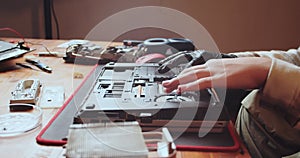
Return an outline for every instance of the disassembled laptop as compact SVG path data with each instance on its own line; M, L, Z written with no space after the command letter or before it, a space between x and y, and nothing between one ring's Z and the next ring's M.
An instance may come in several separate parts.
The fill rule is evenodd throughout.
M94 76L94 82L89 91L86 92L86 96L81 102L77 104L78 110L73 122L74 126L78 126L88 132L95 132L102 129L95 129L91 130L86 126L101 125L103 129L113 125L117 126L122 123L122 126L117 128L122 128L124 124L135 122L140 126L140 132L157 132L162 130L162 128L167 128L171 135L176 135L187 132L194 133L222 133L227 126L228 119L223 111L217 120L205 120L205 116L209 106L211 110L215 110L220 109L216 94L206 90L195 92L186 92L179 95L175 93L165 93L162 85L162 81L171 79L185 68L180 66L164 74L157 73L158 63L152 63L139 64L131 63L109 63L102 67L98 76ZM74 146L69 142L70 138L75 136L69 132L68 142L67 146ZM82 135L76 135L77 139L81 138L85 140ZM118 131L121 136L123 131ZM99 137L95 136L96 142ZM68 148L67 153L70 152L70 148ZM120 141L123 142L131 142L129 141ZM106 136L114 139L114 137Z
M148 131L165 126L168 126L169 130L174 129L186 128L189 131L199 132L199 128L203 122L207 110L210 102L214 102L216 100L211 99L211 95L208 91L192 92L187 92L180 95L173 93L165 93L163 90L162 81L167 80L172 78L180 72L183 68L179 67L177 69L164 74L160 74L155 70L158 68L158 64L154 63L140 64L126 63L109 63L102 68L99 76L95 76L95 84L92 86L85 99L79 106L79 110L74 119L74 123L92 123L111 122L138 121L144 131ZM222 132L222 129L227 126L227 121L222 112L217 124L211 123L206 123L210 132ZM208 132L203 128L202 128L203 132ZM206 122L210 122L212 120L206 120Z

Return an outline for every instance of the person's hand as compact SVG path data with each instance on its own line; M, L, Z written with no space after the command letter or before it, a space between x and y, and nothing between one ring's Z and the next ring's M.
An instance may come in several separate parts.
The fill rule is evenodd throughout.
M160 65L157 71L160 73L165 73L172 69L173 68L181 64L185 64L185 66L186 68L192 66L203 64L210 59L229 58L233 58L237 57L235 55L223 54L215 52L210 52L202 50L198 50L196 51L185 51L179 52L168 57L162 60L158 63Z
M209 88L215 87L237 89L250 89L259 88L263 86L267 78L270 67L272 62L270 58L256 57L241 57L243 58L223 59L213 59L209 60L204 64L190 67L181 72L178 76L170 80L162 82L163 87L164 86L167 93L171 92L177 88L177 93L188 91L194 91Z

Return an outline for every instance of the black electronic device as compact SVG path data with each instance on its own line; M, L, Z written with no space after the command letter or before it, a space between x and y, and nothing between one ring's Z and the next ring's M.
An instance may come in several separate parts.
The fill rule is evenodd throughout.
M130 40L124 40L122 45L118 46L114 46L108 47L104 49L100 46L95 45L90 43L84 44L78 44L72 45L67 48L65 57L62 58L68 63L89 64L91 65L96 64L105 64L109 62L125 62L129 63L133 62L143 62L141 63L150 62L157 62L162 59L166 57L174 54L181 51L191 51L195 50L195 46L194 46L192 41L188 39L182 38L151 38L144 41Z
M140 50L144 50L147 54L152 53L159 53L164 55L167 56L174 54L180 51L191 51L195 50L195 46L194 46L192 41L188 39L182 38L151 38L144 41L138 45Z
M94 82L89 91L86 92L86 96L78 108L80 108L74 118L74 123L86 123L111 122L138 121L144 131L154 130L163 127L167 127L172 132L176 131L205 132L222 132L226 126L228 119L222 110L217 120L205 120L205 116L208 108L218 114L218 110L222 109L221 105L218 100L216 94L206 90L195 92L186 92L179 95L175 93L165 93L162 85L162 81L170 79L177 75L183 70L184 66L179 66L164 74L157 73L158 63L152 63L140 64L130 63L107 63L100 71L99 76L95 76Z

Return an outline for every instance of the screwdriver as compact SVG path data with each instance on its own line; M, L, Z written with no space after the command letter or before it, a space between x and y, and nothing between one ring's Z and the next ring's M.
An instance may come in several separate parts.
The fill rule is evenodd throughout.
M22 63L17 63L15 64L24 68L31 69L37 71L39 70L34 69L34 68L26 64Z
M33 65L34 65L40 69L48 73L51 73L52 72L52 68L51 68L48 66L40 62L38 59L30 57L26 57L25 61Z

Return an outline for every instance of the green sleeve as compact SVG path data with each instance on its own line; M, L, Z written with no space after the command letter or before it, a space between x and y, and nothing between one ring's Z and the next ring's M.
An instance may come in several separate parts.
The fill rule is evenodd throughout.
M291 49L287 51L265 51L245 52L233 53L239 57L269 57L272 59L272 63L270 69L267 80L265 84L262 88L263 95L262 100L267 102L275 108L278 108L285 113L286 113L286 117L290 122L296 126L300 126L298 121L299 121L300 116L300 59L300 47L297 49Z

